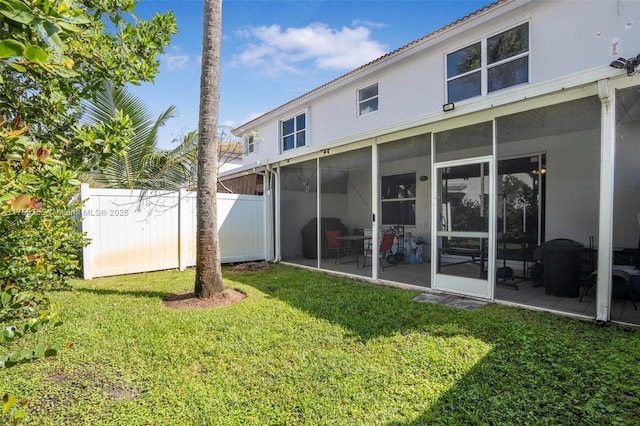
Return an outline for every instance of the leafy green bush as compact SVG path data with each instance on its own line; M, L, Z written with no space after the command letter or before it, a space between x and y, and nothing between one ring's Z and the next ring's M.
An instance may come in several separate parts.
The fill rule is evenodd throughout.
M32 317L37 315L39 308L45 305L48 302L43 298L27 292L21 291L16 287L10 286L0 292L0 324L10 321Z
M82 248L86 241L83 234L76 231L78 219L70 215L71 210L41 210L0 215L0 229L3 235L0 245L0 289L13 285L17 286L24 290L56 290L68 287L68 279L80 271L80 256Z
M11 286L0 292L0 369L10 367L19 363L28 362L34 359L55 355L57 351L53 348L42 343L37 344L35 348L28 348L9 351L9 345L27 334L33 334L43 329L60 325L58 314L52 311L49 301L41 297L28 292L22 291L15 287Z

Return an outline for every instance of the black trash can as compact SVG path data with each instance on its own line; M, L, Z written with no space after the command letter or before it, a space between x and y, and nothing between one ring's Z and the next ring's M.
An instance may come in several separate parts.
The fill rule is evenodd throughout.
M581 243L568 239L555 239L543 243L542 248L543 254L544 276L545 293L561 297L579 297L580 275L581 259L584 247Z

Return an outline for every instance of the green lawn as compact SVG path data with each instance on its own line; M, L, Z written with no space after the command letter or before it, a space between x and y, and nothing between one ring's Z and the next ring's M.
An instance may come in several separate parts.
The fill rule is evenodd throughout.
M640 333L615 326L604 327L550 315L494 305L471 311L411 301L417 293L380 287L278 265L267 272L235 274L225 271L226 286L240 289L249 296L241 304L210 311L176 311L163 307L162 297L193 288L194 272L165 272L75 282L74 291L51 294L65 324L40 338L63 346L58 356L0 371L1 391L29 398L28 423L46 424L289 425L558 424L637 424L640 417Z

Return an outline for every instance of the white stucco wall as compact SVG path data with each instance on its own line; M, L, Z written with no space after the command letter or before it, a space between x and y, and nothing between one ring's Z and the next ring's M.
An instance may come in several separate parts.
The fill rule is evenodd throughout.
M640 53L640 1L593 1L559 0L553 1L516 2L516 9L512 5L497 8L488 14L471 20L420 45L413 47L401 55L383 61L347 78L330 89L325 89L309 98L304 98L254 122L242 131L257 131L261 139L256 152L243 158L245 165L277 159L280 154L279 121L306 109L308 113L308 148L292 150L302 152L349 137L355 136L424 115L440 111L445 101L445 68L446 54L506 30L524 22L530 22L530 83L493 92L497 94L517 90L591 69L606 68L611 60L619 56L630 57ZM360 117L357 114L357 90L376 82L379 88L379 111ZM473 103L485 96L459 102L461 105ZM290 151L285 155L297 154Z

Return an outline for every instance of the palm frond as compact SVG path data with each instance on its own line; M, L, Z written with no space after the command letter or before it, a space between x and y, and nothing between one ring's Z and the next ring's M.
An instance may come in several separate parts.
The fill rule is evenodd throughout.
M157 147L158 130L172 118L177 116L175 106L170 106L157 117L153 119L149 109L140 99L124 88L114 88L112 84L106 82L103 89L97 96L95 101L86 105L83 118L84 123L88 125L111 122L115 116L116 110L120 110L131 119L134 132L132 142L123 155L109 158L104 168L84 176L85 180L97 186L119 188L142 189L176 189L187 186L192 180L193 166L197 157L197 132L192 132L183 137L183 141L173 150L164 150Z

